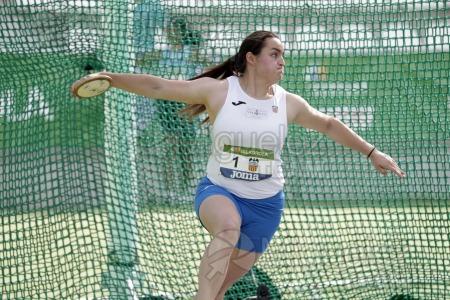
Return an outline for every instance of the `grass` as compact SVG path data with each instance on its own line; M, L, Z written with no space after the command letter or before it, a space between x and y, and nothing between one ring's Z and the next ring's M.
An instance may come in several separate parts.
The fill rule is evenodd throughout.
M448 296L448 274L445 266L450 254L448 250L450 246L448 208L430 204L422 207L407 207L397 206L389 208L363 207L342 208L334 207L311 208L298 206L286 208L283 222L269 250L258 264L271 278L283 294L283 299L309 299L314 295L320 294L323 299L353 299L361 296L365 299L388 299L388 295L407 292L421 299L442 299ZM0 231L3 272L0 293L4 299L70 299L107 297L108 293L101 285L102 275L108 268L106 236L110 227L105 210L99 208L76 212L53 213L49 211L38 211L27 214L3 214ZM138 213L140 271L145 274L147 280L144 285L153 282L151 288L175 295L186 295L180 299L187 299L195 290L195 277L201 255L209 237L199 224L190 206L154 206Z

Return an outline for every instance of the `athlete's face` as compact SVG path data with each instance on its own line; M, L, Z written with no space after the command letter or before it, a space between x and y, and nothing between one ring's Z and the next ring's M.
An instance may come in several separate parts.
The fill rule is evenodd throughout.
M283 56L284 52L284 48L281 42L278 38L267 38L265 41L265 45L262 49L260 53L256 56L255 65L260 76L268 77L272 81L277 82L281 80L283 76L285 62Z

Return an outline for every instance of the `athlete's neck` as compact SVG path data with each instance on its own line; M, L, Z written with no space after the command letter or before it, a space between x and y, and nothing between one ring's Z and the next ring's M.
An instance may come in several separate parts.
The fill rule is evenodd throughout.
M274 96L274 93L273 86L262 83L258 83L257 80L252 80L243 76L239 76L239 83L243 91L249 96L256 99L263 100L269 99Z

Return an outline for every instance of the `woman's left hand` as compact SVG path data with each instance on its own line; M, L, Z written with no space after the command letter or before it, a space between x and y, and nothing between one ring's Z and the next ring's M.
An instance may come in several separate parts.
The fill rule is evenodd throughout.
M400 169L400 168L394 160L388 155L376 149L375 148L372 154L371 152L370 158L371 162L377 171L384 175L387 175L389 170L390 171L396 175L401 178L404 178L406 175L406 173Z

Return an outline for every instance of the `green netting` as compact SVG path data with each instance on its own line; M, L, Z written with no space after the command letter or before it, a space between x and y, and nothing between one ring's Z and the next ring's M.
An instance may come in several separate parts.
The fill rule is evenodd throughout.
M287 203L282 223L270 247L251 272L227 293L228 300L253 296L259 283L269 285L274 299L450 299L450 214L449 79L450 5L447 1L417 0L377 1L369 0L337 1L249 1L153 1L109 0L8 0L0 2L0 220L0 299L157 299L191 299L196 291L196 272L203 251L210 238L195 217L192 202L195 185L204 174L209 148L208 127L188 123L171 113L178 107L114 90L95 98L79 101L70 97L69 88L72 82L88 73L100 70L157 74L170 78L185 78L234 54L242 38L256 29L274 30L286 46L286 74L280 85L304 97L319 110L337 116L366 139L393 156L407 173L406 179L379 176L364 156L344 148L311 131L292 126L284 153ZM191 30L182 42L190 47L170 57L166 24L175 16Z

